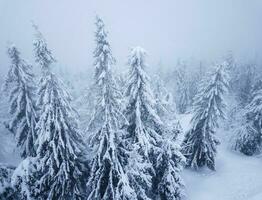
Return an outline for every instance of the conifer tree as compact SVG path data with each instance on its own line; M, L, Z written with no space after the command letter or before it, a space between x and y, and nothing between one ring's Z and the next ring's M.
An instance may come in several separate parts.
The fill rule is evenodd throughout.
M15 136L16 141L17 145L20 149L22 158L35 155L35 145L36 135L35 131L36 121L36 111L34 99L34 92L35 88L34 85L34 77L31 71L32 67L24 60L20 57L20 53L15 46L11 46L8 50L8 54L11 60L11 65L4 83L4 90L9 93L10 106L9 111L11 115L11 119L6 125L7 129L9 129Z
M173 102L173 98L171 93L169 92L165 86L163 81L159 76L155 75L153 81L154 85L154 91L153 89L154 95L154 97L156 101L156 105L157 113L161 118L169 118L173 115L174 117L175 109L175 103Z
M153 93L150 87L149 76L146 74L145 69L146 65L145 60L146 54L145 50L140 47L135 47L137 48L132 49L129 61L130 68L129 77L127 84L126 95L128 98L128 105L126 109L126 113L129 124L128 131L133 144L137 144L143 153L149 161L150 154L153 150L156 153L161 145L162 131L163 124L155 109L156 103Z
M179 162L174 163L172 159L175 154L170 152L168 148L163 148L164 142L164 136L170 137L173 133L168 126L164 124L157 112L157 104L150 87L150 80L145 71L146 64L145 60L146 56L145 50L140 47L132 49L129 60L130 70L127 84L126 95L128 98L128 104L126 110L126 115L129 122L127 139L135 156L131 157L129 167L128 174L132 184L133 184L137 194L139 194L139 199L159 199L160 192L163 195L161 199L171 199L172 195L174 199L179 199L180 193L182 182L176 177L179 177L179 171L176 165L180 166ZM171 176L175 179L170 180ZM164 198L169 196L170 198Z
M227 65L227 69L230 76L229 85L229 93L233 93L234 94L238 88L237 89L238 85L236 83L238 82L239 74L239 72L237 66L236 61L235 59L232 51L229 51L227 55L225 57L225 64Z
M176 116L176 111L175 107L176 107L172 94L168 91L164 85L163 81L161 80L159 76L154 76L154 96L156 103L156 110L158 115L161 119L165 125L165 126L168 130L172 132L170 135L175 138L179 135L178 134L182 133L182 128L179 121Z
M84 176L82 170L83 165L80 161L80 156L83 150L83 144L82 137L78 128L75 111L70 105L70 97L64 88L62 84L51 71L51 65L55 60L52 55L50 50L48 50L46 41L35 25L36 33L36 39L34 43L36 61L39 65L41 67L42 73L38 95L39 95L38 104L40 108L39 115L39 120L37 124L37 133L38 137L36 141L37 148L35 161L31 164L25 166L29 168L34 167L33 174L31 172L27 175L22 174L21 177L26 177L22 181L27 182L29 176L31 181L34 180L34 189L30 188L28 196L36 199L61 200L82 199L82 188L81 181Z
M157 199L164 200L179 200L184 199L185 195L184 187L185 189L184 183L180 175L180 173L185 163L185 158L180 151L180 149L178 145L172 140L165 139L162 148L163 148L159 157L158 163L159 163L158 169L157 171L159 179L158 182L157 188L158 194Z
M121 94L117 89L115 79L112 73L112 67L115 62L115 60L112 55L111 48L108 41L104 23L101 18L97 17L95 22L97 30L95 34L96 44L96 48L94 52L94 56L95 60L94 64L95 68L95 86L97 89L97 93L95 109L87 130L89 135L88 140L92 148L93 153L90 176L87 185L87 200L114 200L118 199L129 200L133 200L137 199L135 193L131 187L124 169L126 151L120 144L119 146L122 134L120 128L126 124L126 120L124 116L121 112L120 100Z
M238 88L239 92L238 97L240 102L240 106L245 107L249 104L251 100L250 98L252 94L252 87L254 82L253 81L255 78L255 68L254 66L249 64L250 65L245 66L246 70L243 72L242 73L240 79L239 78L240 84L240 88Z
M216 146L219 142L215 135L215 128L218 127L218 118L224 118L225 114L224 115L225 103L223 97L228 87L228 77L227 72L224 64L217 66L216 70L210 75L210 79L206 81L203 81L199 92L195 99L194 106L194 114L192 120L192 128L186 133L185 138L183 144L183 152L187 160L187 166L197 169L201 167L206 166L211 169L215 171L215 164Z
M139 199L149 199L153 192L149 192L152 186L152 181L154 170L152 163L156 156L160 152L161 138L160 127L162 126L162 122L157 114L155 109L156 103L152 92L150 86L149 78L145 71L146 64L145 61L146 54L145 50L140 47L132 48L128 63L130 67L129 76L126 86L125 94L127 98L127 105L125 113L129 122L127 130L128 134L126 138L133 156L131 155L128 173L130 180L138 195Z
M245 110L246 110L244 117L244 121L240 127L236 130L236 139L234 145L235 150L237 150L245 154L250 156L260 152L262 147L262 82L260 79L255 85L252 92L251 101L247 106Z
M178 111L183 114L184 113L186 112L189 104L189 95L187 79L186 74L186 67L185 63L181 64L179 62L178 67L178 68L176 71L177 90L177 97L178 95L177 103Z

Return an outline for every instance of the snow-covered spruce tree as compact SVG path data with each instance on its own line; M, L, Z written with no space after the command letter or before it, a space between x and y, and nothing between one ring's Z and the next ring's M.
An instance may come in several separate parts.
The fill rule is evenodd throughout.
M229 94L235 94L235 90L237 89L237 86L236 82L237 84L239 74L237 66L236 61L235 59L232 51L229 51L227 55L225 57L225 61L227 65L227 69L230 76L229 85Z
M181 64L178 64L178 68L176 71L177 92L176 93L178 97L177 102L178 111L183 114L184 113L186 112L189 104L188 86L186 74L186 67L185 63Z
M158 115L161 119L165 125L165 127L171 131L169 136L177 139L178 134L182 133L182 128L179 121L176 117L176 109L175 102L174 102L172 94L168 91L164 85L164 83L160 78L159 76L155 75L153 81L154 79L153 87L154 85L154 96L156 103L156 110Z
M262 147L262 82L260 79L254 86L251 98L251 102L247 105L246 112L244 116L244 121L240 127L236 130L236 137L234 147L234 149L239 151L246 155L250 156L260 152Z
M194 97L196 96L198 90L198 86L200 83L202 79L205 75L206 67L205 65L201 60L198 65L191 70L190 71L186 78L187 79L188 97L188 106L187 110L190 110L191 112L193 105L194 101Z
M37 150L36 163L37 169L34 178L36 178L37 192L33 196L37 197L37 199L59 200L74 199L81 199L82 185L81 179L82 180L84 176L82 171L83 166L81 160L81 156L84 146L77 122L75 110L70 106L70 96L64 88L62 83L51 71L51 64L55 61L50 50L48 50L46 41L35 25L36 33L36 39L34 43L35 56L36 60L42 71L42 75L38 92L39 97L37 103L40 109L39 114L39 120L37 124L37 133L38 137L36 141Z
M157 171L157 173L160 178L158 181L157 192L158 190L158 195L156 199L165 200L179 200L184 199L185 195L184 186L185 188L184 183L180 175L180 173L185 163L185 158L182 154L178 145L173 141L169 139L165 139L163 144L161 153L159 156L158 161L159 165Z
M215 165L216 145L220 143L215 136L215 128L218 127L218 122L219 118L224 118L225 114L224 115L225 103L223 97L228 87L228 75L224 64L222 64L217 66L215 71L210 75L210 80L204 80L201 86L198 94L195 99L194 106L194 114L192 120L192 128L186 133L185 138L183 144L183 152L187 160L187 166L197 169L201 167L206 166L211 169L215 171Z
M154 96L156 103L157 114L162 118L168 118L172 116L175 112L175 104L173 101L172 95L171 94L167 89L164 84L163 80L157 75L155 75L153 80L153 90Z
M243 108L247 106L250 102L251 100L250 98L252 94L252 87L254 83L255 77L255 65L251 64L248 64L243 66L239 69L241 70L239 79L238 81L239 83L238 87L235 92L237 93L238 101L240 102L240 106Z
M128 174L135 189L137 194L139 194L139 199L149 199L153 196L153 192L151 192L153 175L155 174L154 167L152 163L156 162L156 158L159 154L161 149L162 136L161 129L163 125L161 120L156 111L156 103L150 87L150 80L145 71L146 64L145 61L146 54L145 50L140 47L137 47L132 49L128 62L130 67L129 76L126 86L127 107L125 112L129 123L127 130L128 134L127 139L131 145L134 156L131 156L130 163L136 163L128 166L131 168L128 170Z
M34 77L31 71L32 67L28 64L20 57L20 53L15 46L11 46L8 50L8 54L11 60L11 65L4 83L4 90L9 93L9 97L10 103L9 111L11 116L11 120L6 123L6 127L15 135L17 146L20 148L22 157L33 156L35 155L35 148L36 132L35 134L36 118L34 96L35 87L34 84Z
M96 44L96 48L94 52L95 64L95 85L97 89L96 105L95 106L94 112L86 132L89 134L88 141L92 148L93 149L91 165L91 170L89 179L87 183L87 200L116 200L120 199L125 200L136 200L136 194L130 186L129 181L124 171L123 166L127 160L122 156L126 154L124 148L120 148L119 143L120 143L121 135L120 128L127 122L124 116L121 112L120 99L121 94L117 89L115 80L112 73L112 66L115 61L112 55L111 49L107 38L107 34L103 20L97 16L95 25L96 24L97 29L95 34Z
M166 174L173 170L178 170L172 163L172 159L166 160L163 155L171 155L170 152L165 151L169 149L162 149L164 139L164 135L170 136L171 131L163 122L157 113L157 107L156 102L150 87L150 80L145 71L146 64L145 61L146 54L145 50L140 47L137 47L132 49L129 61L130 69L128 82L127 83L126 94L128 98L128 104L126 110L126 115L129 122L127 140L132 147L135 156L131 157L130 160L128 174L132 184L139 195L139 199L158 199L160 193L163 194L162 199L168 199L167 196L171 197L174 194L173 191L177 191L177 192L173 199L179 199L180 194L179 189L182 184L178 178L173 182L165 179ZM177 171L173 171L171 176L179 176ZM174 188L172 191L166 187ZM163 185L165 181L168 185ZM172 165L173 168L167 169ZM158 158L162 156L162 160ZM163 193L165 190L165 196Z
M162 130L163 124L160 118L157 113L156 108L156 102L152 91L150 87L149 77L146 73L144 68L146 67L145 59L146 55L145 50L140 47L132 48L131 54L129 60L130 69L129 76L127 84L126 93L125 93L128 99L128 104L126 110L126 115L129 122L128 132L132 140L132 143L139 145L142 154L144 154L148 161L152 152L157 153L160 149L162 138Z

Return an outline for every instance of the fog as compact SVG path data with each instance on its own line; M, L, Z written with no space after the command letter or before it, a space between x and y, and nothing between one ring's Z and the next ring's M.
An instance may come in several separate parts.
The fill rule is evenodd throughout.
M26 59L33 63L32 48L33 33L31 20L38 24L55 56L61 65L69 69L89 70L93 63L92 54L94 47L94 19L96 14L102 16L107 26L114 56L116 57L118 67L125 67L129 48L138 45L144 47L149 53L148 61L151 66L156 66L161 61L162 66L171 67L175 64L178 58L188 59L193 58L201 60L218 60L230 50L239 58L246 59L261 58L262 47L262 27L261 23L262 15L262 0L222 0L218 1L212 0L134 0L130 1L116 0L101 0L95 1L79 0L75 1L71 0L29 0L25 1L17 0L0 0L0 71L5 72L9 64L6 49L8 43L12 42L16 44Z

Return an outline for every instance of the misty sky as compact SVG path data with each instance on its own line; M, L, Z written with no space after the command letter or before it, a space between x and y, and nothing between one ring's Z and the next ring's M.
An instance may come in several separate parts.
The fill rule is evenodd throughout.
M49 45L60 64L73 69L89 69L93 62L92 54L94 47L94 20L96 13L102 16L109 32L113 53L117 60L117 66L125 66L129 48L138 45L144 47L149 53L149 64L156 65L161 61L164 66L173 66L178 58L183 58L187 59L193 57L198 59L217 60L231 49L238 57L260 57L262 50L262 0L256 0L95 0L4 0L0 0L0 72L6 71L9 62L6 53L6 47L9 42L14 42L21 51L23 56L32 63L32 49L33 31L31 25L31 19L37 24L47 40Z

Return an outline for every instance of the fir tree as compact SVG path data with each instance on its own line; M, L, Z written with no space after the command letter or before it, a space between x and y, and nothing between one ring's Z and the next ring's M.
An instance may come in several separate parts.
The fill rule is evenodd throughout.
M64 88L62 83L51 71L51 65L55 60L52 55L50 50L48 50L46 41L35 26L37 32L34 44L36 61L42 70L42 75L38 92L38 104L40 108L39 115L39 120L37 124L37 133L38 137L36 142L37 152L36 161L33 163L36 167L36 173L33 174L38 189L35 191L31 191L37 199L63 200L70 199L82 199L82 184L81 180L84 178L83 165L81 161L81 155L84 148L82 138L77 124L75 111L70 104L70 97Z
M186 67L185 63L182 64L181 65L179 61L178 68L176 71L177 91L178 100L177 98L177 103L178 111L183 114L184 113L186 112L189 104L189 101L188 86L186 74Z
M137 199L135 193L131 187L124 169L126 150L119 145L122 134L119 129L126 124L126 120L124 116L121 112L120 100L121 94L117 89L115 80L112 73L112 65L115 63L107 37L107 32L103 20L97 16L96 21L97 32L96 30L95 36L97 45L94 52L95 64L95 86L97 89L97 95L95 109L89 125L87 131L89 135L89 139L88 140L93 150L91 173L87 185L87 200L112 200L116 199L131 200Z
M34 100L34 77L31 71L32 67L28 64L20 57L20 53L15 46L11 46L8 50L8 54L10 58L12 63L5 80L4 86L4 90L9 92L10 107L9 110L12 118L7 124L6 122L6 127L14 134L16 139L17 145L20 148L22 157L33 156L35 155L35 145L36 135L35 131L36 121L36 111Z
M225 104L223 98L223 96L227 90L228 86L228 76L224 64L217 66L216 70L211 74L210 79L207 83L203 82L198 95L196 96L194 106L194 115L192 119L192 124L193 126L189 132L187 132L183 143L183 152L187 159L187 166L197 169L197 168L205 166L215 171L215 164L216 146L219 142L215 136L215 128L218 127L218 118L224 118L225 114L224 115Z
M81 171L82 167L79 159L84 148L83 145L82 136L78 128L75 111L70 105L70 100L67 93L61 86L61 84L54 74L50 73L45 75L45 79L43 76L43 81L39 91L39 102L42 107L38 124L37 135L38 133L37 146L37 154L41 177L40 187L45 193L48 189L46 199L69 199L76 198L76 196L81 196L81 189L80 185L77 185L82 178L83 174Z
M175 102L174 102L172 94L168 91L164 85L163 81L161 80L159 76L154 76L154 82L155 80L154 87L154 96L156 103L156 110L158 115L164 123L167 130L171 131L171 137L177 138L180 133L182 133L182 128L179 121L176 117Z
M164 124L157 112L157 104L150 87L150 80L145 71L146 64L145 61L146 54L145 50L140 47L137 47L132 49L129 61L130 69L126 92L128 99L126 111L126 115L129 122L127 140L131 145L134 156L130 158L128 174L132 184L139 195L139 199L158 199L157 195L163 194L162 200L166 195L170 197L175 194L174 191L177 192L173 199L179 199L182 182L176 177L179 177L179 173L171 158L171 154L168 148L161 149L164 142L164 136L171 136L172 132L167 125ZM171 177L175 177L170 183L166 176ZM166 175L170 172L173 175ZM164 186L164 182L168 184ZM173 187L173 190L168 190ZM159 159L160 156L163 159Z
M236 84L238 80L239 76L238 69L236 64L236 60L235 59L232 51L230 51L225 57L225 62L227 66L227 69L229 73L230 77L229 84L229 89L230 93L235 93L235 90L239 89L237 88L237 84Z
M179 200L184 199L185 195L184 186L185 188L184 183L180 175L182 168L185 163L185 158L180 151L180 147L176 145L174 141L166 139L163 144L163 149L160 155L158 160L159 164L157 172L159 177L157 189L158 193L158 198L156 199L165 200Z
M175 109L175 103L173 102L173 98L171 93L167 90L163 81L159 76L155 75L153 81L154 79L154 92L154 97L156 101L156 105L157 113L162 119L165 118L171 118L173 115L174 117Z
M161 137L163 124L155 109L156 105L156 102L154 98L153 93L150 87L149 77L146 73L144 69L146 66L145 60L146 54L145 50L139 47L137 47L132 50L129 60L130 69L126 92L126 96L128 97L128 105L126 109L126 113L129 124L128 131L133 144L137 144L145 156L149 158L152 151L158 152L161 144Z
M156 103L152 92L150 86L149 78L144 69L146 66L145 60L146 54L145 50L140 47L132 49L128 62L130 66L129 77L126 86L127 107L125 112L129 123L127 130L128 133L127 138L131 151L133 151L130 161L128 173L131 183L136 190L139 199L150 199L151 192L149 192L152 186L152 181L154 170L152 163L156 156L160 151L161 142L160 127L162 126L162 122L157 114L155 109Z
M198 89L198 87L201 81L205 74L205 72L204 74L206 68L205 64L201 61L200 61L196 68L192 69L191 73L188 74L186 78L187 82L188 100L187 109L188 111L190 107L190 112L194 102L194 97L196 96Z
M241 84L240 85L238 97L240 102L240 105L244 108L246 106L247 106L251 99L250 98L252 94L253 81L255 77L255 69L253 65L248 65L245 67L246 69L243 73L242 71L242 75L239 80Z
M244 116L244 121L242 124L236 131L237 134L234 146L235 150L238 150L246 155L250 156L260 152L261 151L262 143L262 82L260 79L254 86L251 98L251 102L247 105L246 110L246 112Z

